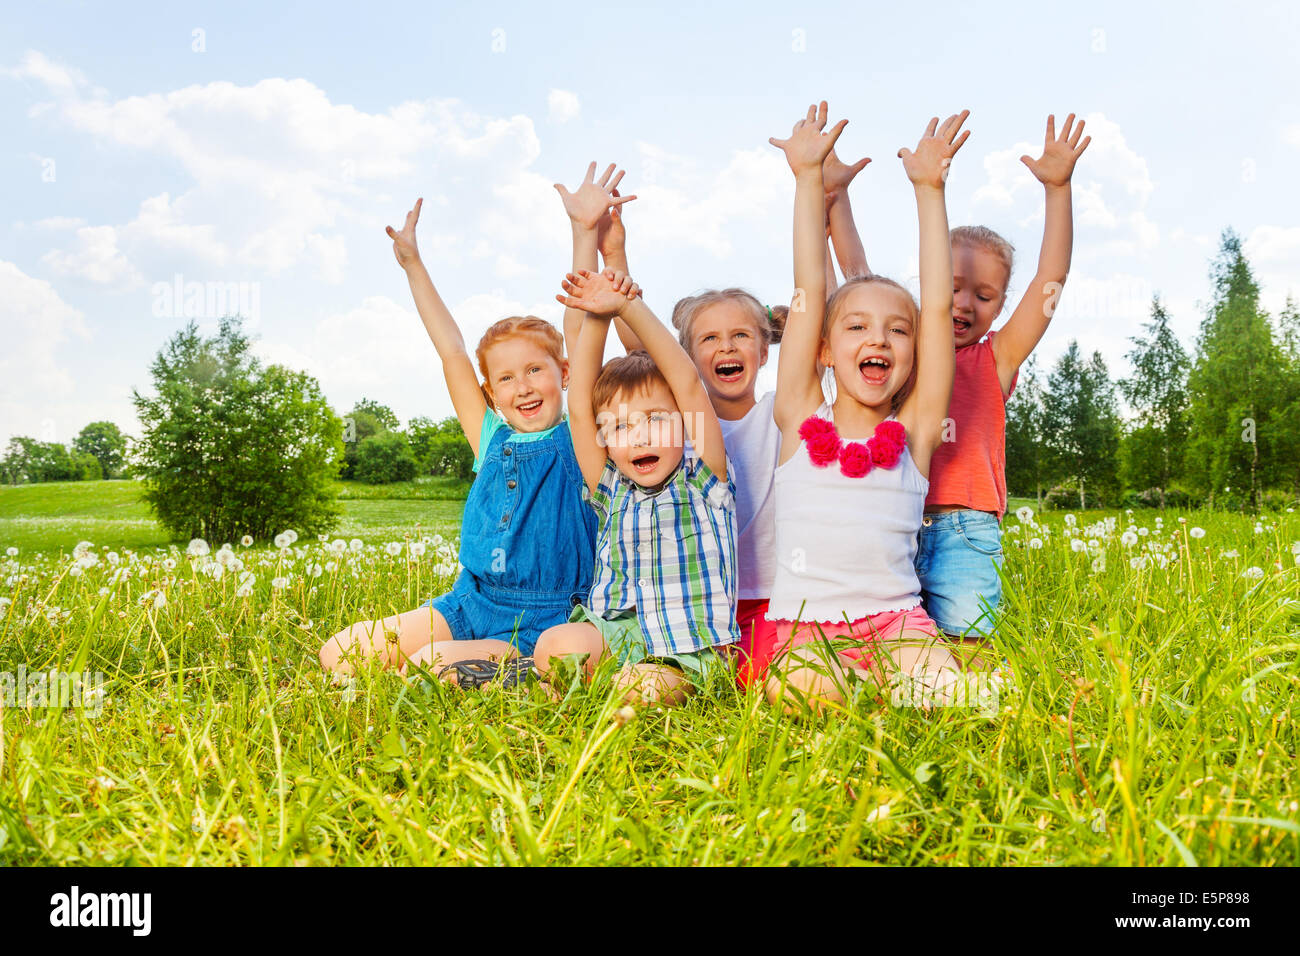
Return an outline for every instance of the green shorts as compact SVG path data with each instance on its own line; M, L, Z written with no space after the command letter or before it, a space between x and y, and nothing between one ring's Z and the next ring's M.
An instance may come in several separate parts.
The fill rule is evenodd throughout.
M624 611L612 619L603 619L584 606L578 605L573 610L568 620L572 623L588 623L596 627L610 653L620 664L659 663L678 668L700 690L717 680L731 681L729 657L712 648L691 652L679 652L670 656L651 657L635 611Z

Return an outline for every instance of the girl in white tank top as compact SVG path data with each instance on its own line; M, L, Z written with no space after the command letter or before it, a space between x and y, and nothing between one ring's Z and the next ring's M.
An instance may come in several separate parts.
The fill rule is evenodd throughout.
M953 381L952 270L944 192L949 162L969 134L958 132L967 114L931 121L915 152L898 151L915 192L920 224L921 307L901 285L877 275L845 283L826 301L823 163L847 120L825 132L828 106L823 101L796 124L788 140L770 140L784 151L796 179L794 246L796 292L781 343L774 417L782 436L775 492L777 567L769 614L777 623L779 656L765 688L771 702L838 702L850 670L881 680L905 677L932 687L956 683L958 667L921 610L919 586L913 566L932 453L939 444ZM842 651L827 661L818 641L807 639L811 627L835 623L852 626L853 633L884 631L880 644L889 661L882 666ZM834 371L834 406L824 404L818 364ZM888 618L888 630L872 625Z

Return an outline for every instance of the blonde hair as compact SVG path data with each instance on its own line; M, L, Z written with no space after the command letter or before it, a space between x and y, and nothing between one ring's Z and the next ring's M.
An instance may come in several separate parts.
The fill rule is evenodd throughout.
M564 366L564 341L562 335L552 324L541 318L529 315L508 317L498 321L488 328L480 340L476 349L477 363L485 384L480 386L489 407L498 408L492 396L486 359L487 353L492 347L507 339L515 337L528 337L543 347L559 366Z
M755 296L743 289L732 287L719 290L709 290L679 300L673 308L672 323L679 333L679 342L693 359L694 323L700 314L709 307L726 302L736 303L753 322L761 340L766 344L779 344L784 327L787 306L769 307L762 305Z
M655 362L645 350L636 350L611 360L603 366L593 386L592 393L592 413L599 416L600 410L613 404L614 399L621 394L634 394L640 391L646 391L656 382L667 388L671 387Z
M827 343L833 322L843 310L848 294L854 289L870 284L887 286L902 293L907 303L907 312L915 330L920 331L920 310L915 298L905 287L896 281L883 276L873 274L849 280L835 290L827 301L824 313L821 339ZM910 373L904 384L891 399L892 410L897 412L914 386L916 373L916 352L914 348Z
M998 257L1005 267L1007 279L1001 294L1005 296L1008 288L1013 267L1015 249L1012 243L988 227L982 226L959 226L950 230L950 245L965 245L987 251Z

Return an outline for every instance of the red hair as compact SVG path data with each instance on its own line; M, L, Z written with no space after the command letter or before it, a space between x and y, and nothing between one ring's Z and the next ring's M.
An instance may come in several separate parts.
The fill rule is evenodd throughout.
M476 356L480 372L485 383L490 382L486 359L487 353L493 346L513 337L527 337L539 345L562 367L564 363L564 340L559 331L550 323L536 316L511 316L498 321L487 329L476 348ZM481 387L489 407L497 408L492 396L489 383Z

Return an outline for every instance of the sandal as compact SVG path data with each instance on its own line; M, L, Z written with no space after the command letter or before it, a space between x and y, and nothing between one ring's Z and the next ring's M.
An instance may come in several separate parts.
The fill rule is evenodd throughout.
M517 686L536 674L532 659L533 658L512 658L504 662L476 659L470 659L454 662L441 668L438 674L439 678L443 678L450 672L455 672L457 685L466 689L476 689L500 677L501 686L507 688Z

